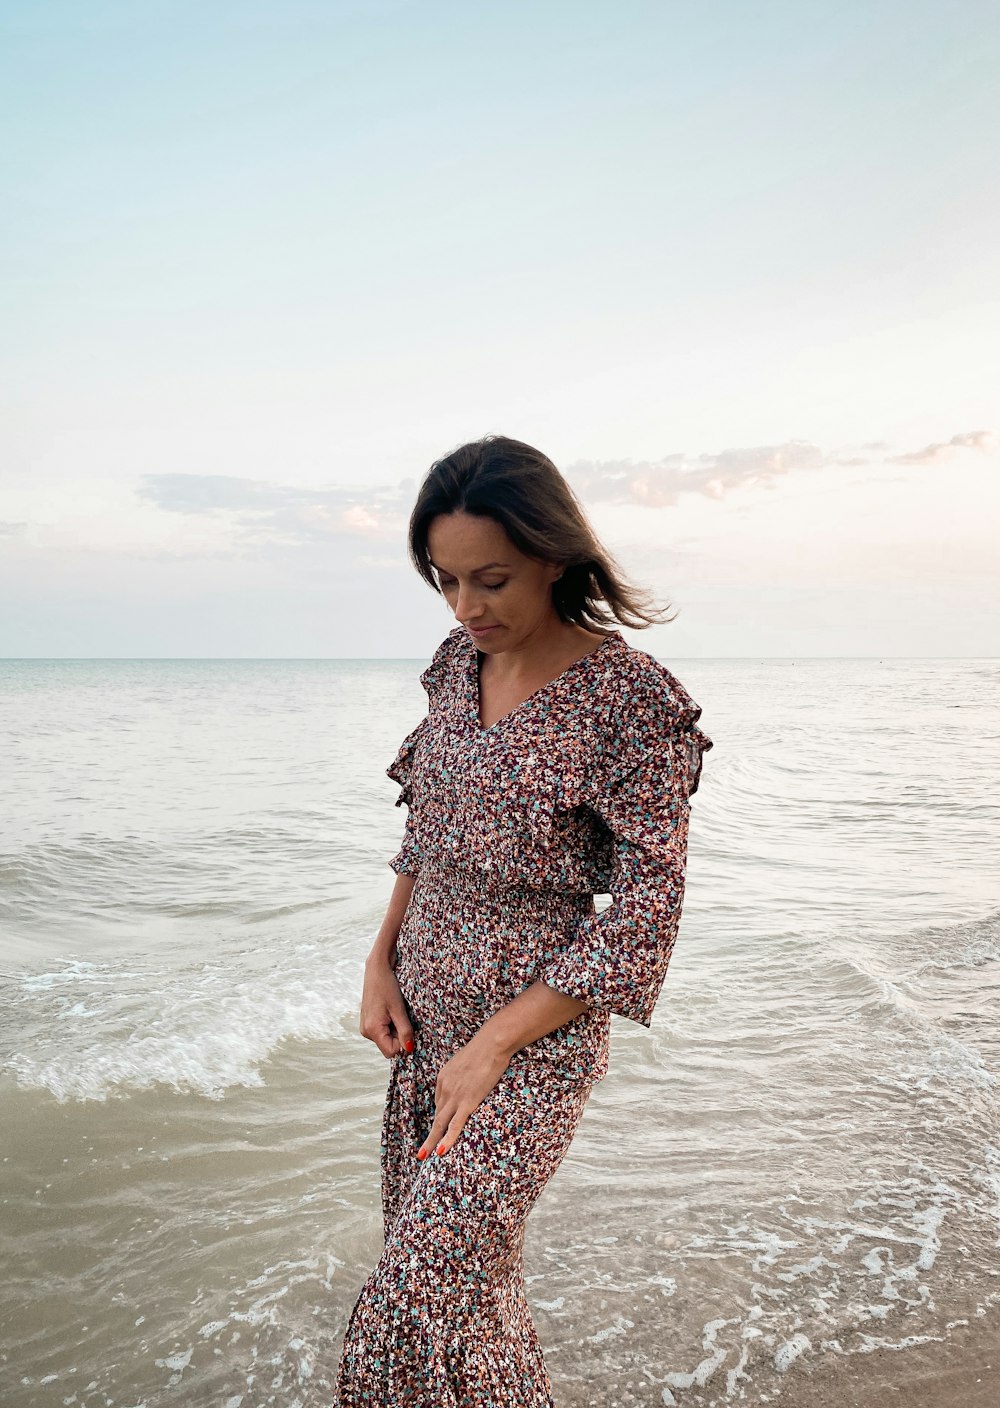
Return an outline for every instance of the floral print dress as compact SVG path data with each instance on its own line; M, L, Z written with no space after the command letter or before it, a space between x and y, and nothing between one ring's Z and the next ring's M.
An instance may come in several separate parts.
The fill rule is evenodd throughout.
M401 848L388 864L415 880L397 943L396 975L414 1023L415 1051L392 1058L382 1132L382 1202L385 1248L350 1315L338 1376L338 1408L552 1408L551 1388L526 1298L522 1257L527 1214L569 1147L593 1084L607 1073L611 1013L648 1026L667 971L682 911L690 804L711 739L696 725L702 711L667 668L611 630L596 647L489 727L480 722L479 651L463 626L444 638L420 679L429 697L426 718L404 739L387 773L401 788L397 803L408 808ZM415 1157L433 1122L436 1073L490 1016L537 980L590 1005L579 1017L519 1050L445 1156ZM594 893L612 895L607 909L595 911Z

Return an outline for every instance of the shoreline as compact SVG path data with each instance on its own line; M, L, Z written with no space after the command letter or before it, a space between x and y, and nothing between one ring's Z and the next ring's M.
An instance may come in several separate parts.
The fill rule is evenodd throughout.
M760 1403L778 1398L790 1408L997 1408L1000 1403L1000 1311L994 1309L982 1315L971 1314L967 1322L955 1323L942 1339L895 1350L884 1348L841 1355L826 1353L813 1369L792 1370L783 1376L781 1386Z
M982 1314L971 1311L968 1320L951 1320L942 1338L897 1349L886 1348L839 1353L829 1350L802 1357L781 1374L766 1363L758 1363L750 1381L739 1383L730 1399L714 1376L700 1388L673 1390L674 1397L664 1396L662 1380L645 1369L646 1385L617 1383L594 1372L572 1382L552 1380L557 1408L647 1408L670 1402L681 1408L700 1408L713 1403L719 1408L731 1402L749 1408L779 1404L786 1408L1000 1408L1000 1307L994 1307Z

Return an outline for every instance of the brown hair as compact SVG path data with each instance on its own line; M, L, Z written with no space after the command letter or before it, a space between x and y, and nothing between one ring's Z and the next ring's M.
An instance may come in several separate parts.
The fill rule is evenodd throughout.
M562 577L552 584L552 602L562 621L585 625L608 626L614 622L640 629L675 619L656 606L651 593L628 582L607 550L600 544L576 496L553 462L531 445L493 433L463 445L434 462L422 481L409 522L409 555L421 577L440 595L440 589L430 559L427 538L433 518L458 511L495 520L521 552L536 559L565 565Z

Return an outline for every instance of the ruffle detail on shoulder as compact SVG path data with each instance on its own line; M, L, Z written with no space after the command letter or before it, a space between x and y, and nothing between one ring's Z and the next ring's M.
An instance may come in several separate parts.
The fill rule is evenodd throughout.
M435 651L430 663L420 675L420 681L430 700L434 699L442 688L447 687L455 659L462 640L466 635L463 627L456 627L441 641Z
M685 751L688 776L688 797L692 796L697 791L702 771L704 756L714 745L713 739L692 721L690 724L685 724L678 734L678 745ZM698 706L694 719L700 717L702 710Z
M388 777L400 784L401 791L394 805L411 804L413 772L415 754L430 724L431 716L430 710L421 721L402 741L393 760L385 772ZM453 663L459 638L463 633L460 627L449 633L438 645L430 663L420 675L420 681L428 697L429 707L433 705L439 694L450 687Z
M714 746L712 739L697 725L703 711L676 677L661 663L642 651L632 649L627 665L629 676L623 683L614 717L608 720L608 735L602 756L588 777L589 789L599 796L614 788L636 769L651 766L680 768L688 799L697 791L701 776L704 754Z
M404 739L400 745L395 757L385 772L388 777L399 784L401 789L395 805L412 805L412 779L415 753L429 723L429 717L425 717Z

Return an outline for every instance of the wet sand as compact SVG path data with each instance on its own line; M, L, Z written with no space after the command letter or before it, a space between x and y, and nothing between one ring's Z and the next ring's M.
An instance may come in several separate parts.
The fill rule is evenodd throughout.
M832 1359L828 1355L814 1373L789 1374L779 1400L788 1408L997 1408L1000 1403L1000 1313L949 1330L947 1341L913 1346L901 1351L884 1349Z
M913 1345L901 1350L882 1349L839 1355L824 1350L793 1365L783 1374L762 1372L759 1364L742 1387L743 1396L726 1397L724 1384L711 1380L702 1387L675 1391L673 1399L663 1396L662 1387L654 1383L609 1391L607 1376L584 1373L585 1382L570 1385L554 1376L554 1397L558 1408L657 1408L664 1403L675 1403L678 1408L700 1408L711 1403L719 1408L730 1401L751 1408L780 1404L782 1408L1000 1408L1000 1308L982 1317L972 1314L968 1323L955 1325L941 1341Z

